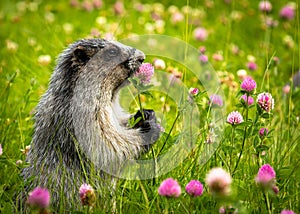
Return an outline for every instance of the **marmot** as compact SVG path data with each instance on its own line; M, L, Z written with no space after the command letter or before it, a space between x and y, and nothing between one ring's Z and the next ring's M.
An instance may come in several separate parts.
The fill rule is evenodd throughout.
M26 201L26 194L36 187L39 186L48 188L51 193L52 209L74 207L79 201L78 190L82 183L90 183L96 188L101 188L103 180L111 174L116 175L124 159L133 159L138 157L140 153L146 151L150 144L156 141L159 136L159 128L156 122L155 113L151 110L145 110L145 117L139 127L129 128L128 119L132 116L123 111L119 103L118 93L121 88L129 83L128 78L132 76L141 65L145 57L144 53L134 48L122 44L118 42L101 39L83 39L72 44L59 56L55 70L51 77L48 89L42 97L36 109L34 132L30 150L27 157L28 167L23 169L21 173L25 180L24 191L21 198ZM142 114L139 112L134 116ZM64 198L59 197L64 194Z

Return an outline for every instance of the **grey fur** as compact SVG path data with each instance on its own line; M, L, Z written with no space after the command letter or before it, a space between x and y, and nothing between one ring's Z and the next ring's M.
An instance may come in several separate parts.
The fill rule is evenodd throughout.
M30 165L21 172L25 180L24 190L20 197L23 204L27 193L37 186L47 187L51 192L52 207L55 211L60 207L69 208L79 204L78 189L82 183L89 182L100 191L106 180L110 182L118 173L124 160L137 158L141 152L145 151L145 146L154 142L159 137L159 129L155 122L155 114L143 122L150 124L150 130L145 131L140 128L133 129L128 127L127 122L131 115L123 111L119 103L118 93L121 88L129 83L128 78L138 69L145 57L143 52L116 42L99 39L91 39L87 40L80 40L72 44L59 56L56 68L51 77L48 89L42 97L36 109L35 120L35 128L30 151L27 157L27 161ZM64 197L60 198L61 193Z

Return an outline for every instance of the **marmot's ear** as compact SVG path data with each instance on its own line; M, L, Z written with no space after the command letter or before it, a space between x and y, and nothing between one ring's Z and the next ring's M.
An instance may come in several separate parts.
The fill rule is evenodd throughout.
M87 48L82 46L77 46L74 51L73 53L74 57L77 62L83 63L87 62L90 58L90 56L89 56Z

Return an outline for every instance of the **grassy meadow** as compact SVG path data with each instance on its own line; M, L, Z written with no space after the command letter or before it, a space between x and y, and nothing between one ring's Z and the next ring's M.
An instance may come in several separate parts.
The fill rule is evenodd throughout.
M97 199L94 207L83 206L72 213L270 213L279 213L283 210L292 210L296 213L300 213L300 80L294 84L292 77L300 71L300 33L299 0L270 0L272 8L259 8L260 0L239 0L153 1L147 0L119 1L91 0L51 1L35 0L31 1L1 0L0 5L0 154L0 213L12 213L15 208L14 196L24 185L20 172L26 165L26 153L31 141L34 128L33 118L36 105L47 88L50 76L55 67L57 57L67 45L79 39L100 37L120 41L125 41L132 36L147 35L167 35L172 40L180 40L196 50L197 56L179 62L168 57L170 51L161 51L160 56L146 55L146 61L154 65L156 75L152 83L157 88L168 85L169 89L178 88L187 101L183 102L173 98L171 94L155 92L150 96L144 93L140 97L142 107L154 109L163 128L160 139L141 159L151 159L167 153L176 147L172 160L179 159L179 164L165 163L160 173L145 179L119 179L115 192L111 199L100 194L100 190L94 189ZM206 179L208 172L215 167L220 167L229 173L232 179L230 186L230 193L216 195ZM168 178L176 179L181 188L181 194L177 197L167 197L158 193L161 182ZM265 164L272 166L276 174L271 186L262 188L255 179L259 169ZM192 180L199 180L203 185L204 190L200 197L192 197L185 190L185 186ZM257 100L261 92L269 92L274 100L274 108L267 111L260 107ZM197 109L197 120L192 128L196 130L198 136L190 139L182 127L191 120L188 114ZM238 111L243 118L243 123L232 125L226 122L231 111ZM256 83L256 90L241 90L241 84L246 76L251 76ZM208 91L203 80L209 81L214 75L218 77L217 91ZM240 98L243 93L253 97L253 104L248 105ZM133 113L139 108L137 97L135 102L131 102L127 109ZM214 103L209 96L215 94L221 94L222 104ZM184 66L186 62L202 69L194 72L193 68ZM288 5L292 10L283 14L282 9ZM188 92L189 88L199 88L199 93ZM122 96L135 96L124 89ZM218 117L216 123L212 115L214 109ZM268 132L259 133L261 128L267 128ZM139 45L138 49L145 51L146 46ZM156 58L162 59L164 64L157 63ZM175 83L166 80L170 75ZM159 46L153 45L153 53ZM115 207L111 206L111 200L115 201ZM135 91L130 85L129 92ZM205 151L211 151L207 157Z

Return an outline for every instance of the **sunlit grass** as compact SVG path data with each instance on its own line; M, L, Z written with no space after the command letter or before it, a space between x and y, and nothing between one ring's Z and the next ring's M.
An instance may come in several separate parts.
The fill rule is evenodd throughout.
M188 1L176 6L184 19L173 24L169 6L176 3L161 4L150 2L139 12L137 3L125 3L125 11L119 15L114 13L113 2L105 2L101 8L88 11L81 6L71 7L69 3L64 1L41 1L24 2L5 0L0 2L0 140L4 152L0 157L0 212L9 214L14 207L14 196L23 186L23 181L19 174L21 168L25 167L25 155L21 150L30 144L33 131L33 113L40 97L45 91L51 74L55 66L57 55L70 43L78 39L97 36L106 37L113 36L117 41L133 35L152 34L164 34L182 39L196 48L205 46L209 61L220 77L226 102L224 120L231 111L238 110L245 115L245 111L238 106L240 97L238 94L241 80L237 75L237 70L244 69L257 81L257 92L269 91L275 99L275 107L269 120L261 120L246 127L238 127L235 134L234 145L232 145L232 130L230 125L226 125L223 135L216 151L205 164L198 164L199 157L198 150L193 150L183 162L167 174L147 180L119 180L114 194L110 195L110 190L96 190L98 198L94 211L98 213L115 212L120 213L218 213L219 207L227 204L239 209L239 213L277 213L286 208L299 212L300 204L299 134L300 95L299 89L291 87L290 94L284 94L282 88L300 68L299 31L299 11L292 21L282 20L278 15L280 10L288 1L273 2L273 8L270 14L259 12L258 1L245 0L241 1L233 0L228 4L223 1ZM166 99L165 95L153 92L153 97L144 97L144 106L153 109L166 118L166 131L151 152L145 154L142 158L150 158L157 154L165 143L164 152L173 145L180 134L180 124L176 124L176 115L180 110L174 101ZM233 180L232 189L232 197L225 201L214 198L205 184L205 174L216 165L232 173ZM266 196L255 183L254 179L260 166L267 162L276 170L276 183L279 188L279 194ZM176 179L182 187L182 195L178 198L165 198L157 194L157 190L161 182L168 177ZM202 87L188 70L183 66L164 59L168 66L175 66L181 74L184 84L190 87ZM185 185L192 179L197 179L205 185L202 197L192 198L184 191ZM263 126L270 128L270 135L264 142L258 157L254 144L260 142L257 132ZM193 31L198 25L208 30L208 37L204 42L194 39ZM198 106L205 118L202 122L208 126L206 118L207 98L204 94ZM265 26L262 20L272 17L278 24L274 27ZM254 58L258 68L254 71L250 71L246 64ZM198 138L199 149L203 144L207 136L205 132ZM256 107L249 109L249 118L255 119ZM215 53L222 55L223 60L212 59ZM133 102L130 109L133 113L138 107ZM155 57L151 56L145 60L152 63ZM299 0L294 0L295 4L299 10ZM176 128L169 133L174 122ZM170 74L174 70L166 68ZM199 59L194 59L195 63L199 63ZM277 56L280 63L275 62ZM188 4L190 8L182 7ZM80 212L86 212L83 207Z

